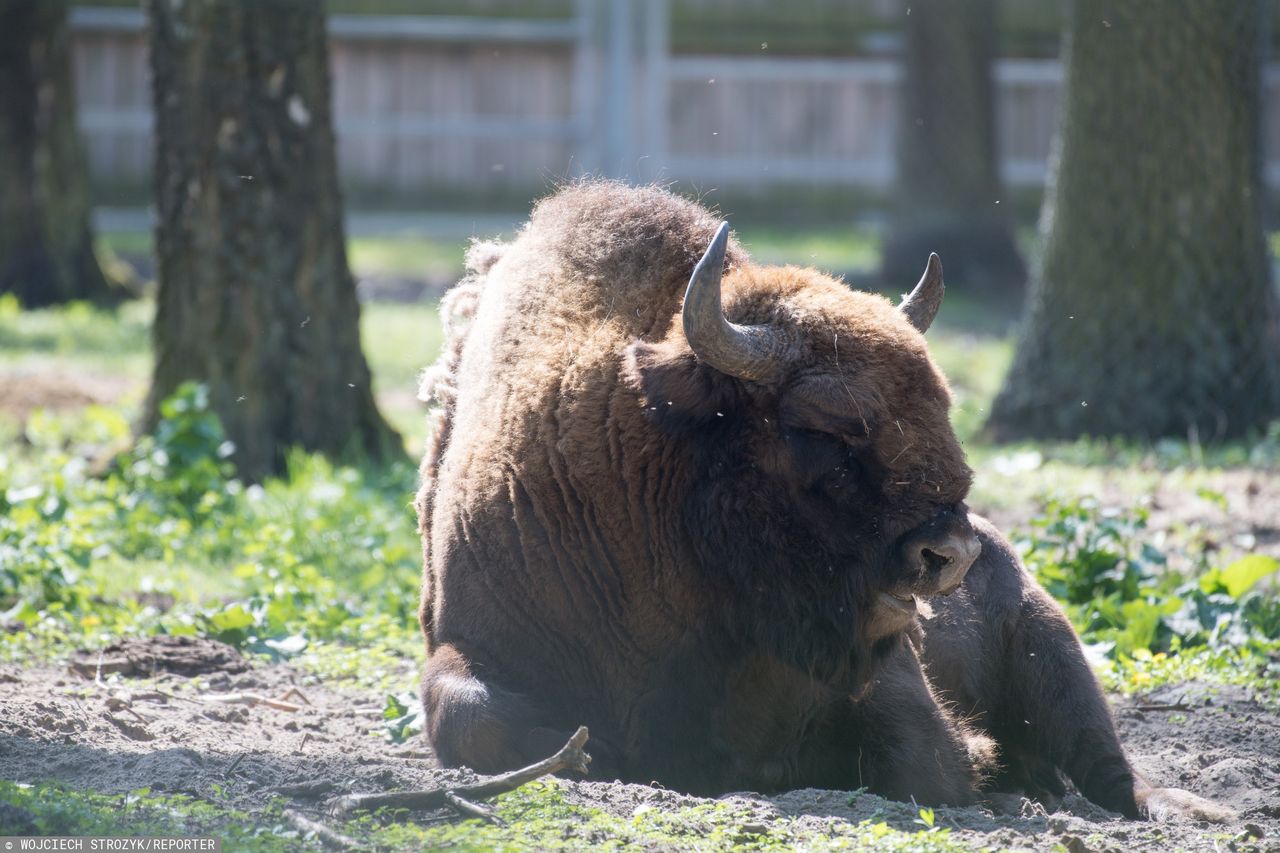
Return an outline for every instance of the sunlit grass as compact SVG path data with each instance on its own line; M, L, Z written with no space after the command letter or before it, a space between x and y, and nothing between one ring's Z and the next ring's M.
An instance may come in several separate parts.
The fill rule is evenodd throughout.
M23 311L11 295L0 295L0 366L13 369L59 368L70 371L81 368L92 374L113 374L131 378L143 376L149 368L151 339L150 328L154 305L149 301L127 302L115 310L100 310L81 303L57 308Z
M348 242L348 260L353 271L357 276L384 275L450 280L461 276L467 240L404 235L381 237L353 237Z
M348 261L353 273L359 277L374 275L436 279L456 278L461 274L465 249L469 241L464 238L446 238L407 234L401 235L350 237L347 244ZM119 257L148 257L154 252L153 234L143 231L108 231L98 234L103 249Z
M773 226L754 226L748 225L739 230L738 236L757 262L771 264L791 264L811 267L837 275L866 275L874 272L879 260L880 239L870 229L853 225L798 229Z

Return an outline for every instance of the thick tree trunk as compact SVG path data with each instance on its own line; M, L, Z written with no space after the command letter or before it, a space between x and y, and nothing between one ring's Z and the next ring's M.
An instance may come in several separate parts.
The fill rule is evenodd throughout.
M76 300L111 301L125 295L122 289L108 284L94 254L90 230L86 164L76 124L66 3L61 0L0 0L0 292L13 292L25 306L34 307Z
M149 0L157 147L156 178L159 289L154 338L156 360L148 410L153 423L158 403L186 379L208 383L212 402L237 448L233 458L242 474L255 479L281 469L286 449L293 445L334 454L352 451L378 458L403 452L399 440L377 411L359 337L359 306L347 262L331 120L325 25L320 1Z
M882 260L882 278L887 286L904 287L914 282L930 252L938 252L944 261L948 285L973 293L1002 296L1021 296L1027 274L1002 208L995 135L992 69L996 46L995 0L910 0L904 23L905 66L897 142L897 179L891 225Z
M1158 0L1076 0L1066 54L1065 108L1042 221L1047 243L1033 282L1027 320L1011 372L988 424L996 438L1072 438L1080 435L1175 436L1209 440L1244 434L1280 412L1280 336L1263 229L1262 156L1260 146L1260 62L1265 34L1262 0L1201 0L1181 5L1176 14Z

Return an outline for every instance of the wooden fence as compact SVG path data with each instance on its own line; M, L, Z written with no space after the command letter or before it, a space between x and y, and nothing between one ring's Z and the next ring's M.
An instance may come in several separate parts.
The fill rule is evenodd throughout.
M892 58L860 59L671 55L667 0L574 0L572 16L560 19L330 16L335 121L342 177L348 186L401 193L449 190L463 193L544 187L557 178L593 172L640 180L660 179L736 189L789 185L882 189L891 184L900 64ZM152 160L150 94L144 17L137 10L80 7L72 15L79 110L95 179L110 183L145 183ZM1056 116L1061 69L1056 60L1004 59L996 64L998 139L1003 177L1013 187L1042 183ZM1266 150L1280 154L1280 117L1270 109L1265 127ZM1266 77L1266 103L1280 103L1280 69L1269 67ZM1266 172L1271 185L1280 184L1280 162L1271 161Z

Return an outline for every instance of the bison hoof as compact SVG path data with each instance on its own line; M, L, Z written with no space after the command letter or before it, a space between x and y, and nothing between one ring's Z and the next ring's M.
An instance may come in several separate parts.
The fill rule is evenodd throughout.
M1148 818L1155 821L1182 820L1195 820L1215 822L1227 822L1236 818L1237 814L1234 810L1217 804L1184 790L1172 788L1148 789L1140 803Z

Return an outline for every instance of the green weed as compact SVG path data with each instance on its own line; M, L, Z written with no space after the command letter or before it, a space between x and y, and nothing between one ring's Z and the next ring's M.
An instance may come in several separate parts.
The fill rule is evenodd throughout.
M1147 515L1141 508L1128 513L1101 508L1096 501L1088 499L1047 501L1043 514L1032 521L1028 532L1017 543L1028 565L1049 592L1063 604L1085 641L1117 661L1203 649L1236 649L1261 655L1280 646L1280 596L1261 582L1280 571L1280 561L1262 554L1249 555L1220 568L1203 566L1193 577L1170 568L1167 555L1145 536Z

